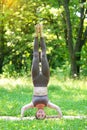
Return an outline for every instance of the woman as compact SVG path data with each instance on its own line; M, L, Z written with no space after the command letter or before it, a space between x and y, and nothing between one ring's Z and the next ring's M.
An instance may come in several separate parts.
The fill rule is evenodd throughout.
M34 86L34 90L32 102L24 106L21 110L21 116L23 116L25 110L27 110L27 109L35 107L39 109L37 110L36 114L36 118L40 119L44 119L46 116L45 112L44 111L44 107L46 106L57 110L59 114L58 117L60 118L62 117L62 113L59 107L56 105L52 103L48 100L47 90L47 86L49 81L50 72L49 71L49 66L46 54L46 46L44 41L43 30L43 26L39 24L38 23L35 27L35 39L34 44L33 55L32 70L32 78ZM40 44L41 50L39 53L39 44L38 39L39 41L38 37L40 36Z

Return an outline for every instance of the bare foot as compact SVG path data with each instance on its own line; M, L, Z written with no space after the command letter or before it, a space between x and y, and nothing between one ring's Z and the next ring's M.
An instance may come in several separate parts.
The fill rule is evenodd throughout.
M38 33L40 32L39 25L40 24L36 24L35 27L35 36L38 37Z
M43 37L43 25L41 24L39 25L40 31L40 37Z

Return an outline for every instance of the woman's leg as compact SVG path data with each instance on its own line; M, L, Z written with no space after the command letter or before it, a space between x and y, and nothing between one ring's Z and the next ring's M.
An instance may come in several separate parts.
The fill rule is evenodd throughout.
M36 78L39 73L39 58L38 45L38 26L37 24L35 30L36 28L36 35L34 43L33 55L32 68L32 77L34 80L35 76Z
M46 45L44 41L44 38L42 33L42 29L43 27L41 25L40 30L40 44L42 52L41 57L42 68L42 72L45 76L45 77L49 79L50 72L49 71L49 66L46 53Z

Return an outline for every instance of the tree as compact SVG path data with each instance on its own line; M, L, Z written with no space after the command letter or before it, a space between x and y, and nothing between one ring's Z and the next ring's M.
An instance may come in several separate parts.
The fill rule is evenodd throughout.
M13 0L1 0L0 3L1 6L0 11L0 64L0 71L2 74L2 70L7 73L10 71L11 75L14 72L20 73L21 71L26 72L28 72L31 68L33 45L34 35L34 27L36 23L43 23L45 36L47 47L47 54L49 62L51 68L55 70L58 68L64 69L71 64L71 74L74 78L74 76L79 76L80 73L81 61L84 65L83 61L84 56L86 60L87 59L85 55L81 55L87 51L85 46L83 47L85 44L86 40L86 36L87 30L85 25L84 25L86 10L86 2L79 3L79 1L78 0L74 1L64 0L63 1L59 0L43 0L45 1L39 0ZM86 68L86 65L83 67Z
M36 4L32 3L32 1L13 0L1 0L0 3L1 8L0 9L0 22L1 20L0 27L0 73L2 73L3 67L6 65L14 66L14 70L18 72L23 68L26 68L27 65L26 60L27 58L32 56L31 49L31 45L29 45L32 41L31 42L32 38L33 27L35 23L35 19L36 19L34 10L37 8L33 6L37 6ZM30 60L27 61L30 62ZM30 5L30 9L29 7ZM29 53L31 54L28 54Z
M75 2L77 3L72 2L69 0L63 0L62 2L63 8L64 6L64 11L63 15L66 15L64 16L63 16L63 20L64 20L66 24L65 28L66 27L65 31L66 35L65 33L66 42L68 43L69 55L70 55L71 67L71 76L74 77L79 77L80 73L80 67L81 53L83 45L86 43L87 35L87 27L84 27L84 20L86 16L87 10L85 7L86 0L81 0L81 2L79 4L79 9L77 6L78 1ZM78 17L78 20L79 18L78 25L76 22L74 26L73 25L74 21L73 23L71 19L72 17L72 13L73 11L74 15L76 15L76 17ZM74 12L73 9L71 13L70 8L69 5L70 7L70 5L74 7L73 8L76 12ZM76 26L76 31L74 31L74 29ZM80 15L79 17L77 15L78 12L79 16ZM72 33L78 33L76 34L72 35L74 34ZM60 1L57 2L61 3ZM76 7L77 9L77 10L75 9Z
M0 73L2 73L2 70L4 58L4 53L5 45L4 42L5 44L5 40L4 33L5 35L4 24L4 1L2 0L0 2Z

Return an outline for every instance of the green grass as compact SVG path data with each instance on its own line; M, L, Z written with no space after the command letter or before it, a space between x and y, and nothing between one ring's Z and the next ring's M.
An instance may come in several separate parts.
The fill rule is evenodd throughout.
M66 120L63 119L59 120L41 120L25 121L0 121L1 125L0 124L1 130L87 130L87 122L86 122L87 120L76 120L78 119L72 120Z
M60 106L64 115L86 115L87 117L87 81L85 80L76 80L66 79L58 80L57 77L51 77L48 87L48 96L51 101L56 104ZM25 78L11 79L13 78L8 79L4 78L1 78L0 81L0 116L15 116L20 117L20 111L22 106L28 103L32 100L33 86L30 77L29 79ZM28 121L30 120L24 121L8 121L0 120L0 130L28 130L26 129L33 130L86 130L87 128L87 119L73 119L75 120L66 119L54 120L48 119L50 120L45 119L47 120L36 120ZM27 110L25 113L25 116L34 116L36 111L35 107L34 109ZM57 113L56 111L48 108L45 108L47 115L56 115Z

